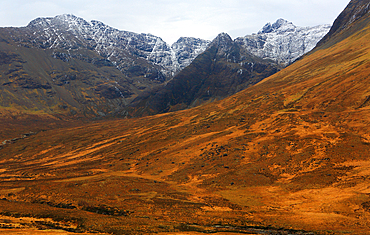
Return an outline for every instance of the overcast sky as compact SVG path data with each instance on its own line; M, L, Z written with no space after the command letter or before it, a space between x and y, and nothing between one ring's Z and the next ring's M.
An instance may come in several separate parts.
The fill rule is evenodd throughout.
M331 24L351 0L1 0L0 11L0 27L15 26L25 26L32 20L38 17L51 17L62 14L70 13L88 20L98 20L117 29L141 33L150 33L160 37L168 43L172 43L182 36L195 37L212 40L221 32L229 33L234 38L258 32L267 22L273 23L279 18L283 18L299 26L313 26L321 24Z

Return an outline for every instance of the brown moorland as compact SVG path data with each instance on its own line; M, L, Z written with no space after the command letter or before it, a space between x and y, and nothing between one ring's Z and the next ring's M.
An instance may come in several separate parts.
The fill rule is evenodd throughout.
M272 234L368 234L370 222L370 105L370 45L368 41L370 35L369 12L332 35L331 39L311 53L277 74L250 88L224 100L189 110L136 119L116 120L43 131L3 146L0 150L0 227L8 229L55 229L70 232L129 234L161 233L174 234L221 233ZM369 1L352 0L350 5L360 7L369 6Z

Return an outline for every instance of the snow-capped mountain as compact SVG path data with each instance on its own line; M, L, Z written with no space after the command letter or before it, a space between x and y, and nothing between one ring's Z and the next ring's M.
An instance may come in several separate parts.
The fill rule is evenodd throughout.
M234 40L244 47L254 55L264 59L270 59L284 65L290 64L291 63L304 54L312 50L321 39L329 32L331 25L322 25L311 27L299 27L288 21L283 19L278 19L274 24L268 23L256 34L238 38Z
M171 46L158 37L150 34L140 34L118 30L98 21L87 21L73 15L67 14L49 18L38 18L32 21L25 27L12 27L0 28L0 84L1 104L6 107L16 105L25 109L41 110L51 113L73 113L78 112L84 115L102 116L109 115L127 115L123 109L133 101L136 97L166 84L182 69L189 65L197 56L205 50L210 41L192 38L181 38ZM30 90L37 90L30 99Z
M234 41L227 33L221 33L213 40L205 51L201 54L186 68L182 70L171 80L164 86L150 94L145 93L134 100L134 102L130 105L134 106L133 111L130 115L137 116L160 113L184 109L196 106L216 100L223 99L255 84L281 70L282 66L273 61L263 59L253 55L247 50Z
M72 15L60 15L52 18L38 18L32 21L25 27L17 27L0 28L0 92L0 101L6 107L22 107L26 110L40 110L50 113L77 113L96 116L117 115L128 116L131 111L136 112L142 110L148 113L163 112L196 106L202 103L224 98L250 86L275 73L285 65L314 47L323 35L322 26L315 28L301 28L281 19L273 24L267 24L259 33L234 40L226 33L221 34L212 41L193 38L181 38L171 46L158 37L150 34L140 34L118 30L98 21L88 21ZM143 105L144 109L133 107L133 103ZM30 95L33 90L38 90Z
M136 99L134 103L135 107L136 116L172 111L196 106L213 100L222 99L234 94L255 84L279 71L284 67L314 48L318 41L326 34L330 27L329 25L325 25L313 27L298 27L283 19L279 19L273 24L267 23L258 34L250 35L233 40L227 33L221 33L208 45L207 49L192 62L187 68L180 71L176 76L157 92L149 95L147 94Z
M57 50L55 56L67 61L69 56L77 56L72 50L84 48L96 51L123 72L140 63L137 59L143 59L155 66L142 71L143 77L153 77L154 73L157 80L165 80L172 77L184 68L191 64L194 59L208 48L210 41L201 39L182 37L171 46L159 37L149 34L139 34L131 32L118 30L98 21L88 21L70 14L65 14L50 18L38 18L30 22L27 27L27 37L22 36L19 40L24 45L40 48ZM323 25L312 27L299 27L283 19L279 19L274 24L268 23L256 34L238 38L234 40L256 56L265 59L271 59L279 63L287 65L314 48L317 43L330 30L330 25ZM68 50L68 54L57 52L58 49Z
M118 30L95 20L89 22L73 15L66 14L57 16L53 18L38 18L30 22L26 28L30 29L29 42L35 47L41 47L45 49L64 49L70 51L83 47L83 48L92 49L115 64L121 70L130 67L137 62L137 58L146 60L153 64L161 67L161 71L165 77L170 77L191 63L195 57L204 51L207 47L210 41L193 38L181 38L171 46L165 42L159 37L149 34L139 34L131 32Z

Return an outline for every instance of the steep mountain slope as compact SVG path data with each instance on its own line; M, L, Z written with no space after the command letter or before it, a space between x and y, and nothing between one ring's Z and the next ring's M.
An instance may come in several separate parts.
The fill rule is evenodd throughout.
M71 58L64 52L56 53L55 51L24 47L20 47L10 38L14 35L11 28L9 32L0 34L0 47L2 60L0 66L1 100L0 104L3 109L7 109L23 111L28 113L33 112L58 114L63 113L73 114L77 112L89 115L96 115L113 112L119 107L138 95L139 89L133 84L132 80L125 76L110 63L96 53L92 51L84 49L78 49L74 52L82 57L80 58ZM156 83L152 81L153 86Z
M161 232L203 233L226 232L269 234L368 234L370 213L369 183L370 149L370 102L370 45L368 41L370 35L369 12L347 26L340 34L334 35L312 52L288 67L254 86L223 100L192 109L137 119L109 121L43 132L24 138L8 142L0 148L0 216L5 227L34 227L43 229L55 228L78 232L105 232L115 234L147 234ZM224 36L218 38L222 49L228 49L231 42ZM364 1L352 0L350 6L359 7ZM352 33L343 38L349 29Z
M314 48L316 44L330 29L330 25L324 25L313 27L298 27L283 19L279 19L273 24L267 23L257 35L249 35L245 37L232 40L230 36L224 33L220 34L209 46L205 52L196 58L190 66L183 70L169 82L166 86L140 96L135 100L128 111L130 115L137 116L160 113L171 111L184 109L227 97L257 83L267 77L275 73L301 56Z
M329 32L318 44L320 46L324 44L330 46L337 42L342 40L356 32L367 26L368 21L362 17L367 15L369 11L370 3L366 0L358 0L356 1L351 1L344 11L338 16ZM333 40L334 36L338 39ZM331 43L327 43L330 39ZM357 21L361 20L361 22L357 22ZM356 22L356 25L352 23Z

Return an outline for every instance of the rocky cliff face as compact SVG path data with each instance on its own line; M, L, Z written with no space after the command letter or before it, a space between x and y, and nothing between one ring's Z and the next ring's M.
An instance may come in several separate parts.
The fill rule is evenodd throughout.
M198 55L202 53L206 50L210 43L210 41L196 38L188 37L181 37L180 39L171 46L176 62L172 64L176 64L179 66L173 70L175 71L180 71L192 63L192 62Z
M250 35L236 39L235 41L254 55L264 59L270 59L284 65L288 65L304 54L312 50L321 39L327 34L330 29L331 25L321 25L313 27L299 27L294 25L294 24L283 19L278 19L274 24L268 23L256 34Z

